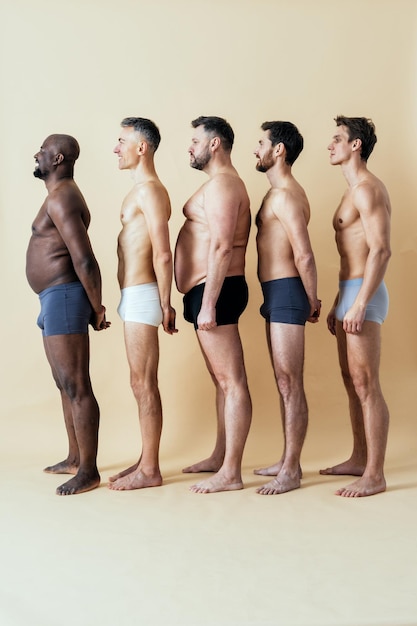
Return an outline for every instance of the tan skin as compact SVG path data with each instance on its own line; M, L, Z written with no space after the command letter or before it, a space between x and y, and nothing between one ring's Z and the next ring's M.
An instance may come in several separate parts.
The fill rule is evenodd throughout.
M268 130L263 132L255 153L258 160L257 169L266 172L271 188L265 197L257 216L258 275L260 282L300 276L310 303L310 322L317 323L321 305L317 297L317 272L307 228L310 217L310 208L305 192L292 175L291 166L285 162L286 149L283 143L272 146ZM275 477L256 491L263 495L274 495L284 493L300 487L301 470L300 457L307 429L308 411L303 382L304 348L304 326L272 322L266 324L266 336L280 398L281 414L284 436L284 450L280 460L269 467L254 470L255 474Z
M353 436L353 452L348 460L319 472L323 474L338 475L347 474L359 476L358 480L338 490L335 494L347 497L359 497L373 495L387 489L383 470L388 431L389 413L380 387L379 374L381 339L379 323L365 320L366 307L382 281L390 258L390 226L391 206L387 191L383 183L368 170L366 163L360 159L361 140L349 141L348 129L339 125L329 147L331 165L341 165L348 187L334 216L333 222L340 259L340 281L363 277L363 283L353 304L341 322L335 318L336 299L327 319L329 331L337 338L340 367L348 395Z
M134 186L123 201L121 212L122 229L118 239L118 279L121 288L157 282L163 316L163 329L170 335L176 333L175 322L175 311L170 303L173 268L168 226L171 209L168 193L156 174L153 150L143 136L131 127L122 127L119 139L114 151L119 156L119 170L129 170L134 181ZM159 358L158 327L129 321L124 323L125 344L130 370L131 387L138 405L142 444L142 452L137 462L109 479L109 488L113 490L128 490L159 486L163 483L159 465L159 448L162 429L162 407L157 378Z
M191 165L195 167L197 161L205 164L197 168L205 172L210 177L186 203L184 208L185 222L178 236L175 258L175 277L179 292L186 293L196 285L205 282L202 306L197 320L198 326L196 333L205 362L216 389L217 438L214 450L210 457L183 469L186 473L213 472L215 476L192 485L191 490L196 493L208 493L243 488L241 469L243 451L251 421L251 401L248 389L241 342L237 324L217 326L215 307L225 276L245 275L245 254L250 228L249 199L244 185L231 162L230 152L224 149L219 138L205 132L203 125L194 129L192 141L189 151Z
M84 199L73 178L74 162L78 155L78 145L73 138L63 135L52 135L45 140L41 148L34 158L36 163L35 175L45 181L48 194L32 226L32 235L28 246L26 271L29 284L36 293L53 286L77 281L81 282L88 296L93 312L90 324L96 330L103 330L111 324L105 319L105 308L101 302L101 280L99 268L93 253L87 231L90 221L90 215ZM69 445L68 457L63 461L43 470L49 473L75 474L74 477L57 488L57 495L72 495L93 489L99 485L100 478L96 463L99 419L99 409L92 390L89 372L89 334L44 336L44 346L53 377L60 391Z

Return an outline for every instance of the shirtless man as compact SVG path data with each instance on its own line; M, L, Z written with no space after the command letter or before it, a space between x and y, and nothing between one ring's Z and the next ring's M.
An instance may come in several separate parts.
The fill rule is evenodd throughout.
M32 226L32 233L27 252L26 274L30 287L39 295L41 307L38 324L42 331L45 352L62 399L63 412L69 443L69 451L66 460L44 469L46 473L76 475L56 489L57 495L72 495L93 489L99 485L100 477L96 463L99 420L99 408L92 389L89 372L89 343L88 328L89 322L95 330L103 330L111 324L105 320L105 308L101 302L101 276L87 232L90 221L90 214L83 197L73 178L74 164L79 155L79 145L72 136L55 134L48 137L35 155L35 165L34 176L44 181L48 194Z
M383 491L387 488L383 470L388 432L389 414L380 386L379 375L381 336L380 329L388 311L388 293L383 280L390 256L390 222L391 208L388 193L382 182L367 170L367 161L377 140L373 123L365 118L351 118L339 116L335 119L337 128L329 147L331 165L340 165L348 186L333 219L337 246L340 256L339 291L327 319L329 330L337 339L340 367L349 400L350 415L353 433L353 451L351 457L345 462L320 471L321 474L359 476L358 480L336 491L337 495L348 497L369 496Z
M163 483L159 465L159 448L162 429L162 409L157 377L159 357L158 328L161 323L168 334L175 334L175 312L170 303L173 270L168 227L171 208L168 194L157 175L154 164L154 155L160 143L160 133L155 124L149 119L132 117L122 120L119 139L114 151L119 158L119 170L130 170L134 185L123 201L121 212L122 229L118 239L118 276L121 292L121 299L118 312L124 323L125 344L130 370L131 387L138 405L142 442L142 452L137 463L110 478L109 488L113 490L127 490L159 486Z
M271 186L257 215L258 276L261 283L264 299L260 312L266 321L266 336L279 394L284 437L284 449L280 460L270 467L254 470L255 474L275 477L256 491L263 495L281 494L299 487L301 475L300 458L308 423L308 409L304 390L303 377L305 332L305 321L318 322L321 304L317 297L317 275L315 262L307 228L310 217L310 208L305 192L292 174L292 165L303 148L303 138L292 122L265 122L262 126L263 133L255 153L257 160L256 170L266 173Z
M204 493L242 489L241 465L243 452L251 421L251 404L238 325L238 320L247 305L248 291L245 279L245 255L251 222L249 200L245 187L231 161L231 153L234 137L233 130L224 119L216 117L200 117L192 122L194 130L189 151L191 167L205 172L210 177L186 203L184 208L185 222L178 236L175 261L175 276L178 289L184 295L184 318L193 324L205 362L216 388L217 438L214 450L210 457L183 470L185 472L215 472L214 476L190 487L193 492Z

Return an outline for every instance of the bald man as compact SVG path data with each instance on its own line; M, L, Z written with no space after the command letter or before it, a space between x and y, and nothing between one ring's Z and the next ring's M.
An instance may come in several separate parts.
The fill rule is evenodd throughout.
M79 144L72 136L55 134L48 137L35 155L35 165L34 176L44 181L48 194L32 225L32 235L28 246L26 272L29 285L39 295L41 311L37 322L42 331L45 352L61 397L64 417L69 443L69 451L66 460L44 469L46 473L63 474L74 474L72 478L57 488L57 495L73 495L93 489L100 484L100 476L96 464L99 418L99 408L92 389L89 372L89 344L88 327L90 323L96 331L106 329L110 324L105 317L105 309L101 300L101 275L87 232L90 221L90 214L81 192L73 179L74 165L79 155Z

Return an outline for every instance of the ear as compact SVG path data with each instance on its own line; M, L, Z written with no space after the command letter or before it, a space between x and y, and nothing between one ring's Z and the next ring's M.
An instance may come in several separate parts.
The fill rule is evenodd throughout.
M357 138L353 140L352 145L352 151L356 151L361 149L362 143L362 141L358 138Z
M57 165L56 166L60 164L64 161L64 156L62 153L58 153L54 158L53 165Z
M143 156L147 151L148 149L148 145L146 141L142 140L137 144L137 153L139 156Z
M285 146L284 143L280 142L274 146L274 153L276 157L280 157L283 156L285 150Z
M217 150L220 147L221 143L219 137L212 137L209 144L210 148L213 152Z

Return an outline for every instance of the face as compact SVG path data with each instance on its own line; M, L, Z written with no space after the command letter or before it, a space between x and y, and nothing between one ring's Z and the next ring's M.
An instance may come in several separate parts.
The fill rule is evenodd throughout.
M119 162L118 165L120 170L136 168L139 160L139 153L140 137L133 127L122 127L121 130L118 142L113 151L118 157Z
M337 126L336 131L328 147L330 154L330 163L333 165L338 165L348 160L352 152L352 142L349 142L349 136L348 129L344 126Z
M43 142L43 143L38 152L34 155L35 163L35 168L33 174L36 177L45 180L50 172L53 170L53 160L55 155L54 151L54 147L49 137Z
M190 157L190 167L200 170L204 170L204 169L210 161L212 156L210 149L210 138L206 133L203 126L200 126L194 129L191 145L188 150Z
M273 151L272 143L269 137L269 131L264 131L262 137L258 140L258 145L254 153L258 160L256 166L256 170L264 173L268 171L275 164L275 160L273 156Z

